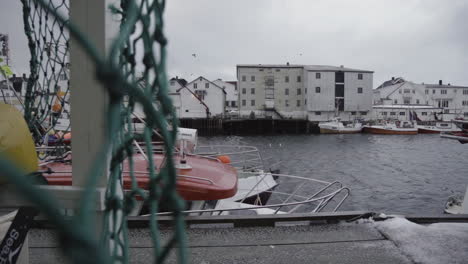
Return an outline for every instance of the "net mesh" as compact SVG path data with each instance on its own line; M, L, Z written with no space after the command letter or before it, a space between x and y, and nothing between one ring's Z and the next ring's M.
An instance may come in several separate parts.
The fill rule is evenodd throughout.
M167 78L165 68L167 41L163 31L165 1L155 0L120 0L120 4L109 7L121 23L119 35L112 44L108 55L100 54L87 36L82 33L68 18L69 5L68 0L22 0L24 24L31 54L30 68L31 72L26 91L24 106L24 115L38 146L50 146L51 135L56 138L52 153L48 150L41 158L56 158L70 150L64 138L70 130L69 124L58 128L59 119L68 120L69 77L69 36L73 36L76 41L86 52L96 66L96 77L109 94L107 140L89 174L77 215L68 220L58 212L59 205L49 194L39 190L27 181L22 172L4 159L0 159L0 168L11 183L16 185L19 191L41 209L56 226L65 253L75 262L128 263L127 216L138 199L143 199L150 211L150 229L153 245L155 262L160 263L167 259L169 252L177 245L179 262L186 263L183 210L185 202L177 195L175 166L172 159L177 129L177 121L172 104L168 96ZM106 193L106 204L100 242L94 239L95 226L94 191L108 159L110 161ZM134 145L136 141L143 141L147 164L150 183L147 191L138 188L134 168ZM169 211L173 212L174 232L164 245L161 240L157 216L161 200ZM163 145L162 151L165 161L159 169L153 159L152 135L155 130L159 132ZM132 117L138 109L146 120L142 133L136 133ZM123 192L122 181L125 172L131 177L131 188ZM128 171L123 171L124 163L128 164Z

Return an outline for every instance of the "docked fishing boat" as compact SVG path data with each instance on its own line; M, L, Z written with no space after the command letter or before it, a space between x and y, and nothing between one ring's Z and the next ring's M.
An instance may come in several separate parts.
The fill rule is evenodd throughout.
M415 135L418 133L418 129L412 121L384 121L378 124L370 125L365 125L363 128L363 132L368 133L376 134L399 135Z
M461 129L457 127L454 123L450 122L434 122L436 123L428 124L419 124L417 125L418 131L418 133L429 134L437 134L443 132L458 132L462 131Z
M356 133L360 133L362 129L362 125L359 121L355 121L351 123L345 124L338 118L336 118L328 122L323 122L319 123L320 133L325 134L345 134Z

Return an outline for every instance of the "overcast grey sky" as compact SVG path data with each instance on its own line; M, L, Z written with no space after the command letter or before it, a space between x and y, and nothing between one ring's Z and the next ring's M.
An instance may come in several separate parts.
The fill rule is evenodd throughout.
M200 75L212 79L235 80L235 64L275 64L279 63L340 65L374 71L374 87L393 76L400 76L416 82L435 83L440 79L453 84L468 85L468 0L287 0L167 0L166 30L169 40L169 52L168 71L171 76L177 75L190 80ZM20 0L0 0L0 32L10 34L13 65L20 73L28 68L28 52L23 30Z

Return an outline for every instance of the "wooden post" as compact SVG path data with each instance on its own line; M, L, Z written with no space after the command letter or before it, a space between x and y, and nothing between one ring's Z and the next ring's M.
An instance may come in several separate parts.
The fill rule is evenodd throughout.
M109 101L107 92L103 86L95 79L95 66L75 39L72 38L70 42L71 46L71 56L70 61L71 68L70 89L71 115L73 161L72 167L73 173L72 182L73 186L82 187L93 163L105 140L107 122L106 117L106 113ZM101 54L107 54L109 48L112 40L117 34L119 29L117 21L114 21L108 7L112 3L117 2L108 0L101 1L87 0L72 0L70 4L70 17L72 22L79 27L94 44ZM99 185L105 188L106 177L102 177Z

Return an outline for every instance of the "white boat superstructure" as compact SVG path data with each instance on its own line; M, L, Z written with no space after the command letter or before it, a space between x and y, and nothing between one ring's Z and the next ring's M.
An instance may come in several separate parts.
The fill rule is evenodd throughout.
M358 121L350 122L352 123L345 124L338 118L336 118L332 120L327 122L323 122L319 123L320 133L325 134L342 134L353 133L357 133L361 132L362 128L362 124Z
M434 122L436 123L426 124L419 124L417 125L418 131L418 133L433 133L437 134L441 132L458 132L462 131L461 129L457 127L454 123L450 122Z

